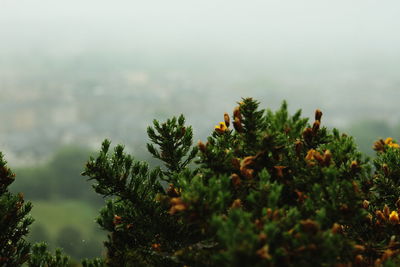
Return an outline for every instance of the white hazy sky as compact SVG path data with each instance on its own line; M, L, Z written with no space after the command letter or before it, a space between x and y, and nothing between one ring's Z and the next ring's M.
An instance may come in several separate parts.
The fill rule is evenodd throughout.
M150 49L170 49L175 50L197 48L206 49L223 52L255 54L260 52L274 54L302 53L309 54L316 53L322 55L331 56L336 54L345 56L370 54L388 57L397 56L400 43L400 1L391 0L380 1L364 0L262 0L239 1L235 0L204 0L200 1L182 0L111 1L98 0L0 0L0 48L10 50L42 47L46 50L47 46L62 49L75 49L94 46L100 49L118 49L124 47L146 47Z
M186 70L193 66L203 66L218 79L223 76L237 85L241 76L251 80L253 75L276 81L281 87L277 98L295 101L299 98L289 90L301 93L308 89L311 104L325 98L327 108L335 109L339 104L351 110L356 102L363 106L374 106L382 112L386 107L386 114L395 114L397 107L393 100L400 97L399 83L400 57L400 0L208 0L195 1L189 0L26 0L0 0L0 63L7 67L12 64L21 69L20 73L29 73L31 69L23 70L24 66L32 63L37 70L56 67L71 59L88 54L95 55L86 60L99 59L100 64L107 64L107 58L116 58L137 63L136 67L141 71L148 61L154 66L167 69L179 68ZM254 96L263 95L265 91L254 89ZM376 105L390 98L392 104ZM247 92L241 91L236 94L242 96ZM213 88L223 87L216 83ZM309 106L307 102L300 106ZM47 58L42 65L42 58Z

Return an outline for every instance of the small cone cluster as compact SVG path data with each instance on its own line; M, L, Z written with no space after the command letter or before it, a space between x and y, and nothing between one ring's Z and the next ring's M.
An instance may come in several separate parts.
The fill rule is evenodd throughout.
M381 212L381 210L377 210L375 213L377 219L376 224L377 225L381 225L384 223L389 223L393 225L395 225L400 224L400 220L399 215L397 211L390 211L390 209L386 204Z
M321 111L322 110L317 109L315 112L315 120L313 124L312 128L306 128L303 132L303 137L305 142L310 143L311 143L313 139L317 134L319 129L320 129L321 119L321 118L323 114Z
M182 200L180 197L173 197L175 198L171 198L170 202L171 206L169 213L172 215L179 212L186 210L187 206Z
M387 137L385 140L381 139L380 139L374 143L373 148L375 151L379 152L383 152L385 151L387 147L392 148L400 148L400 145L394 142L394 139L391 137Z
M307 161L308 165L313 166L318 162L321 166L329 166L331 162L332 156L330 150L326 150L323 155L319 152L313 149L310 149L307 153L305 160Z

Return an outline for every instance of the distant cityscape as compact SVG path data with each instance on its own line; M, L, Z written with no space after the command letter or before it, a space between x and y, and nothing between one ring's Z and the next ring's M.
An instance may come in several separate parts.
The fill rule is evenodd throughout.
M212 130L214 125L220 121L224 112L230 112L241 97L251 96L261 101L263 107L276 109L284 99L288 100L291 112L301 108L305 117L312 117L314 109L321 108L325 112L324 121L327 125L343 127L358 119L382 119L391 123L399 123L398 100L400 96L400 79L393 70L376 73L369 69L352 66L322 71L317 76L311 71L273 69L260 67L256 71L228 68L217 73L208 65L186 69L171 62L171 69L146 67L141 69L137 65L122 64L122 59L109 66L95 55L93 59L78 56L51 69L52 64L44 65L42 69L35 67L37 63L31 61L0 65L0 151L4 152L9 162L14 165L32 164L45 159L59 147L73 144L98 150L103 139L110 138L114 144L122 143L135 154L143 154L147 140L146 129L154 118L162 120L182 113L186 116L188 124L193 125L196 139L205 138Z

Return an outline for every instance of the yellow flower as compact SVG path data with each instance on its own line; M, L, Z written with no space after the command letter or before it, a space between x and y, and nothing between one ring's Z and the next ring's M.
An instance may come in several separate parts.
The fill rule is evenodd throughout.
M314 159L314 155L316 152L316 150L312 149L310 149L307 153L307 154L305 158L306 160L310 161Z
M217 131L219 133L223 133L228 129L225 123L226 122L220 122L218 126L217 124L215 127L215 131Z
M387 145L390 147L395 148L400 148L399 144L395 143L391 143Z
M390 147L393 148L400 148L400 145L396 143L393 142L393 138L389 137L385 139L384 143Z
M389 221L394 224L398 224L399 222L399 216L397 212L396 211L392 211L389 216Z
M386 138L384 142L386 143L384 144L389 144L393 143L393 138L389 137L387 138Z

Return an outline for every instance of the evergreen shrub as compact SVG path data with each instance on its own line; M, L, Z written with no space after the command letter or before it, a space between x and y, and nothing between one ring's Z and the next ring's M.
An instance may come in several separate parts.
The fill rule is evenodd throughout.
M184 117L173 118L161 123L155 120L152 127L147 128L150 142L148 149L153 156L163 162L163 166L150 170L146 163L138 161L124 152L123 146L119 145L110 150L110 141L105 140L98 156L89 160L83 175L96 182L94 188L97 193L109 198L98 219L99 225L109 233L105 263L109 266L394 266L399 265L400 201L400 147L393 139L379 140L373 145L378 154L373 163L358 151L352 137L340 133L337 129L329 130L321 125L322 112L317 109L313 123L301 117L301 110L290 116L285 101L277 112L259 109L259 103L251 98L244 98L235 108L231 117L227 112L205 143L200 141L194 147L192 127L185 125Z
M111 150L111 141L105 140L99 153L87 162L83 175L94 182L95 191L106 198L107 202L96 221L108 234L104 259L84 260L82 266L296 266L400 266L400 146L391 138L375 141L376 158L372 161L358 151L352 137L341 133L336 129L330 130L321 125L322 112L318 109L311 124L297 112L290 116L285 101L278 111L259 109L259 103L251 98L243 98L231 115L226 113L207 140L193 147L193 131L182 115L161 123L155 120L147 132L151 141L147 147L150 153L164 164L151 170L147 163L135 160L120 144ZM22 196L13 196L5 190L14 177L1 159L0 178L1 207L0 222L1 249L0 266L11 266L29 260L31 267L45 258L49 267L51 263L67 264L66 258L57 251L55 257L47 253L44 244L36 244L29 255L29 246L21 239L32 220L25 217L31 206L22 202Z

